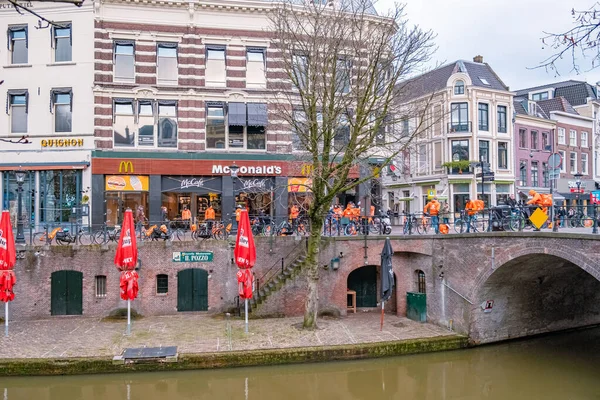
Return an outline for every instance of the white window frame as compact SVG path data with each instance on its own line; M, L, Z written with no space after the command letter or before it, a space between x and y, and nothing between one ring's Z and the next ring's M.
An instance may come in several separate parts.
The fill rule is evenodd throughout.
M569 170L571 174L576 174L577 172L577 168L578 164L577 163L578 159L577 156L577 152L570 152L569 166L570 164ZM573 158L572 156L574 155L575 157ZM570 162L575 161L572 163Z
M205 74L205 82L206 86L219 87L226 87L226 68L227 58L225 46L207 45L205 55L206 59Z
M587 153L581 153L581 173L584 175L588 175L588 170L589 158Z
M9 132L17 134L23 134L28 132L28 93L22 94L14 94L8 93L8 101L10 125ZM20 109L23 108L25 117L25 131L17 130L18 131L13 130L13 120L15 108L16 107ZM24 97L25 101L23 104L14 104L13 100L18 97Z
M53 61L56 63L64 63L73 62L72 32L72 23L59 23L60 26L53 26L51 31L52 37L52 46L54 51L52 53ZM69 46L70 50L69 59L65 60L57 60L58 43L58 39L69 39ZM56 32L58 29L63 30L68 30L69 33L68 36L58 36Z
M73 102L72 96L73 96L72 92L68 93L58 93L51 95L57 97L53 101L53 105L52 109L53 113L53 132L57 134L68 133L73 132L73 112L72 108ZM61 106L62 107L66 105L70 107L70 131L60 131L60 132L56 130L56 123L57 123L56 119L58 114L57 111L57 107ZM58 96L69 96L69 102L65 103L66 102L58 102Z
M557 130L558 144L565 145L566 145L566 132L565 128L560 128L560 126Z
M135 43L127 44L120 44L115 41L113 45L113 54L114 52L113 61L114 65L113 72L113 78L114 82L119 82L134 83L136 78L135 65ZM132 62L131 76L117 76L117 65L120 59L124 58L126 57L131 58ZM119 48L131 48L131 55L124 52L118 52Z
M543 91L541 92L532 93L531 96L531 100L536 101L541 101L549 99L549 95L548 91ZM544 98L541 97L545 94L547 96ZM536 98L537 97L539 98Z
M508 170L510 165L509 142L503 141L499 141L498 144L497 153L498 161L498 169ZM504 144L505 146L505 158L506 156L505 164L504 166L500 166L500 159L501 161L500 154L500 144Z
M9 26L9 30L7 32L8 38L9 52L9 65L27 65L29 61L29 57L28 40L29 42L28 33L28 25L23 25L21 26L15 26L13 27ZM25 48L26 62L14 62L14 46L15 42L19 42L24 40L25 44ZM24 32L25 36L24 38L16 38L12 35L16 32Z
M266 88L266 48L256 48L250 47L246 49L246 88ZM263 60L252 60L260 54Z
M566 151L562 150L559 150L558 152L561 156L562 160L561 169L560 169L562 173L566 173L566 166L567 162L566 157Z
M455 82L453 88L453 94L456 95L464 95L465 93L465 84L464 80L460 79ZM462 91L458 93L457 94L457 90L460 86L462 89Z
M156 70L157 83L163 85L178 85L178 70L179 66L178 61L178 48L176 43L158 43L156 48L157 54L157 72ZM161 79L161 64L164 66L165 63L175 58L174 76L164 77L164 75ZM160 55L162 48L162 52L166 52L170 53L174 50L174 55L172 54L164 55L166 54Z
M586 149L589 145L588 144L588 132L584 131L583 130L580 134L580 146L582 147L586 147Z
M577 147L577 131L572 129L570 130L569 145L570 146Z

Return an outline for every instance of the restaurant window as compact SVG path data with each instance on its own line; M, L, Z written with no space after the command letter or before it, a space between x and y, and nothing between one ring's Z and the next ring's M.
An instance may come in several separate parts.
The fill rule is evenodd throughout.
M498 106L497 108L498 128L498 132L501 133L507 133L507 107L505 106Z
M558 133L557 135L558 137L558 144L566 144L566 132L564 128L559 128L557 129Z
M95 296L98 298L105 298L107 295L106 289L107 277L104 275L98 275L96 276L95 277Z
M28 100L29 96L27 90L9 90L7 93L7 112L10 118L11 133L27 133L28 127Z
M465 86L464 81L460 80L457 80L454 86L454 94L457 95L461 95L465 93Z
M63 89L52 89L51 94L51 111L53 111L54 117L54 132L61 133L72 132L72 118L73 98L73 94L70 88L65 88Z
M537 187L539 183L538 180L538 162L536 161L532 161L531 164L531 186L536 187Z
M81 170L45 170L39 172L40 222L49 224L58 223L76 222L77 213L73 213L73 208L78 208L80 204L82 185L82 174Z
M570 130L570 138L569 145L575 147L577 146L577 131L575 130Z
M215 46L211 45L206 47L206 86L226 86L226 65L225 46Z
M571 152L570 155L570 173L572 174L576 174L577 172L577 153L573 152Z
M135 46L135 42L127 40L119 40L114 42L114 80L124 82L134 82L135 78L135 64L134 60Z
M157 80L159 84L177 84L178 80L178 71L177 48L177 43L159 43L157 46Z
M173 100L158 100L158 147L164 147L177 148L177 102Z
M542 144L543 148L541 148L545 151L551 151L552 149L552 147L550 141L550 136L548 132L542 132Z
M305 89L308 81L308 58L306 55L298 54L294 54L292 61L292 69L293 75L292 77L294 86L299 89Z
M417 292L420 293L426 293L426 280L425 273L421 270L417 270L416 272L415 270L416 280L416 284Z
M484 103L478 103L479 130L486 131L488 131L488 121L489 117L488 108L488 104Z
M52 37L52 43L54 50L54 62L68 62L72 61L72 27L71 23L60 23L56 26L53 26L51 31Z
M468 103L453 103L451 106L451 132L469 132L468 109Z
M588 154L586 153L581 153L581 172L583 175L587 175L588 173Z
M8 210L10 214L10 219L13 224L13 228L16 228L18 205L19 198L18 193L19 186L16 180L14 171L5 171L2 175L2 184L0 189L3 194L0 198L2 198L2 202L0 205L4 210ZM35 222L36 215L35 202L37 190L36 190L35 171L28 171L24 182L22 186L22 216L25 228L27 228Z
M538 149L538 132L536 131L531 131L531 145L530 143L531 149Z
M519 185L523 187L528 185L528 176L527 172L528 164L527 160L520 160L519 173Z
M7 34L8 40L8 49L10 53L10 64L28 64L28 25L20 25L18 26L9 26Z
M583 147L588 147L588 132L581 132L580 137L580 146Z
M498 142L498 168L501 169L508 169L508 143L506 142Z
M489 158L489 144L490 142L486 140L480 140L479 143L479 161L489 163L490 159Z
M261 88L266 86L266 64L265 59L266 49L262 48L247 48L246 53L247 60L246 83L246 88Z
M454 208L454 212L457 213L465 209L466 204L470 197L470 186L467 182L463 184L453 184L453 194Z
M519 129L519 147L522 148L527 148L527 133L526 129L521 129L523 128Z
M158 274L156 277L156 293L159 294L167 294L168 292L168 275L164 274Z

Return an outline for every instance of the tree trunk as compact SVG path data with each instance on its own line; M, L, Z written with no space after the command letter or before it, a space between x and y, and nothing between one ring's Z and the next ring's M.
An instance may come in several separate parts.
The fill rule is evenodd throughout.
M306 300L303 327L306 329L317 329L317 321L319 301L318 291L319 269L319 257L321 241L321 232L323 228L324 217L320 215L314 215L310 217L311 223L311 230L308 242L307 257L305 263L305 268L308 286L308 291Z

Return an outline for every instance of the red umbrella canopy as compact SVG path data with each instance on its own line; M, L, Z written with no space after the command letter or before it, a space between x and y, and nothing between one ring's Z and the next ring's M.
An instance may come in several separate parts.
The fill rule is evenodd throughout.
M256 248L255 246L247 210L243 209L241 212L240 217L234 253L235 261L239 268L245 269L253 267L256 260Z
M16 252L14 238L10 221L10 216L8 211L3 211L0 221L0 270L8 270L12 269L16 261Z
M16 282L16 277L14 271L12 271L16 261L16 252L14 239L10 219L9 211L3 211L0 221L0 301L5 302L14 300L13 286Z
M133 270L136 265L138 257L138 253L135 234L135 230L132 213L131 209L127 209L125 213L121 232L114 261L115 265L121 270Z

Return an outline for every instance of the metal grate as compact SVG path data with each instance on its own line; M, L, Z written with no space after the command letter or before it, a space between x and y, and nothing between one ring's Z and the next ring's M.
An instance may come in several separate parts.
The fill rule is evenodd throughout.
M106 291L106 276L102 275L99 275L95 277L96 287L96 297L102 297L102 298L107 296Z

